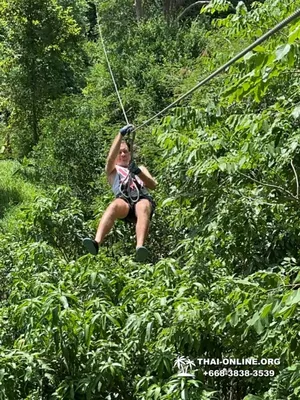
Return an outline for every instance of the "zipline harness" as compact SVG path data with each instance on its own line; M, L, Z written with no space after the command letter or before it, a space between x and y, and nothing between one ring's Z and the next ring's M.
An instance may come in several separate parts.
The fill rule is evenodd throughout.
M140 196L141 186L135 178L135 176L129 172L125 178L121 183L120 181L119 190L120 194L124 197L129 200L131 204L137 203L139 200Z
M190 90L156 114L144 122L140 125L133 129L132 133L131 142L131 160L133 160L133 146L135 138L135 134L137 130L143 127L148 124L153 120L160 116L173 107L182 100L199 88L210 81L216 76L220 73L224 71L233 64L240 59L250 51L266 40L271 36L276 33L287 25L294 20L300 17L300 9L299 9L279 23L259 38L246 48L231 59L226 63L196 85ZM96 9L97 21L99 32L104 52L108 66L115 89L121 107L123 112L126 123L129 124L127 116L122 102L114 76L111 67L108 57L100 26L99 17L96 4ZM130 186L132 183L134 177L129 173L128 174L127 191L130 197ZM138 194L136 201L130 198L133 202L137 202L139 198Z

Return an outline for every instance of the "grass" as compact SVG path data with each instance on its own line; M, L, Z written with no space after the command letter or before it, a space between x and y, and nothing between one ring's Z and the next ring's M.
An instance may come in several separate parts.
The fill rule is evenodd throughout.
M9 231L15 227L21 212L21 208L32 202L37 195L41 194L41 191L35 186L17 173L19 166L19 164L15 161L0 160L0 226L5 231Z

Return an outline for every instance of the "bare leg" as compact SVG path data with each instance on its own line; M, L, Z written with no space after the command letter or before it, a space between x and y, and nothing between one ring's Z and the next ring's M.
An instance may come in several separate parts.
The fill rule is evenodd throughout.
M121 218L121 219L126 217L129 211L129 206L127 202L120 198L114 200L108 207L104 213L100 221L95 238L95 239L100 245L106 236L110 231L114 224L115 220Z
M137 219L136 228L136 233L137 247L143 246L148 234L150 222L151 206L151 205L150 201L146 199L142 199L137 203L135 207L135 211Z

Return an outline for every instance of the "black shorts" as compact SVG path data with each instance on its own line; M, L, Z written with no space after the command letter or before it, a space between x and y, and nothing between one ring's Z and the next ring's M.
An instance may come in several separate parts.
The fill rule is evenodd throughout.
M128 203L130 208L129 209L128 215L124 218L120 219L123 221L132 223L136 223L137 219L136 220L135 208L135 204L136 204L141 200L146 199L150 201L151 205L151 209L150 220L151 220L156 207L156 204L151 195L147 194L140 194L138 202L134 203L130 201L130 199L125 197L125 196L120 193L116 197L116 198L120 198L122 199Z

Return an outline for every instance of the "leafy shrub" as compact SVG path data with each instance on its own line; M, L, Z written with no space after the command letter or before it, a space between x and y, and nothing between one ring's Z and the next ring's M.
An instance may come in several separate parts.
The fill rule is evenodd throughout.
M36 194L37 190L33 185L25 181L16 174L19 168L18 163L11 161L6 161L2 160L0 163L0 220L4 217L5 212L9 210L12 211L13 207L21 204L24 202L32 200Z
M72 259L81 253L82 247L81 239L85 231L84 216L80 201L72 196L70 188L65 187L58 187L55 191L51 193L51 197L42 196L37 198L31 207L24 208L23 215L23 222L20 228L22 237L35 242L46 242L60 251L62 256L67 259Z
M102 128L98 125L97 130L93 125L94 121L87 106L81 105L77 100L73 100L65 98L57 107L49 117L43 120L42 127L43 135L39 143L35 148L33 155L37 179L45 186L54 185L66 185L71 187L80 198L89 199L93 193L93 186L98 174L104 170L104 166L107 148L105 134L101 134Z

